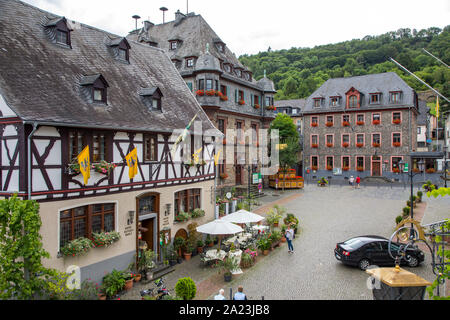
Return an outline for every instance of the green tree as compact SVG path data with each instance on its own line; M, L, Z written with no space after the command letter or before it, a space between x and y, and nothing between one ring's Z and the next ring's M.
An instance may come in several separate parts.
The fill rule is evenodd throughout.
M45 268L42 263L42 258L50 258L50 254L43 249L42 238L39 232L42 223L39 214L39 204L33 200L21 200L15 195L9 199L0 200L0 299L23 299L27 300L37 298L45 295L49 288L48 287L49 280L57 278L61 275L56 270Z

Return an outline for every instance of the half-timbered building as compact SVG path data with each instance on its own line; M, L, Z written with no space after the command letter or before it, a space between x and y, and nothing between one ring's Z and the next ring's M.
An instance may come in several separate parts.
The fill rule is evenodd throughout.
M80 266L83 278L99 279L114 268L124 270L132 260L143 240L149 249L159 251L160 234L168 242L178 233L186 233L187 222L175 222L176 212L203 208L207 214L196 222L200 224L214 218L214 181L213 142L218 131L212 124L164 51L46 12L17 0L0 0L0 177L2 198L16 194L23 199L33 199L39 201L44 247L52 257L45 264L63 270L72 265ZM172 158L173 134L174 129L184 129L195 116L202 128L197 145L191 143L191 150L177 150L177 157L183 152L190 153L200 145L202 162L195 166L188 166ZM61 248L71 241L81 237L90 238L94 232L117 231L121 239L107 248L92 248L86 255L71 257L61 255ZM74 160L85 146L89 146L92 166L89 180L86 186ZM138 172L131 180L125 157L136 147L138 156Z

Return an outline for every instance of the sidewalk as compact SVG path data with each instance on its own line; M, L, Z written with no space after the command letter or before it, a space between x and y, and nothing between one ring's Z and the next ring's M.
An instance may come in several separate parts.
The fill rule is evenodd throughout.
M225 295L228 299L229 292L227 290L235 281L239 279L238 275L233 276L233 280L229 283L225 283L222 274L219 274L219 269L208 267L201 267L199 255L192 257L190 261L183 261L183 263L176 265L174 271L164 276L166 286L173 295L174 293L174 288L179 278L186 277L190 277L196 283L197 289L195 300L204 300L211 299L221 288L225 289ZM260 205L255 208L252 207L252 212L265 215L275 204L282 205L291 201L298 197L302 196L303 191L298 189L294 190L287 190L283 192L279 190L266 189L264 197L255 199ZM141 300L140 291L142 290L155 287L153 281L144 284L143 282L135 283L132 289L122 294L120 300ZM266 257L259 255L256 261L257 264ZM244 269L244 273L252 270L251 269Z

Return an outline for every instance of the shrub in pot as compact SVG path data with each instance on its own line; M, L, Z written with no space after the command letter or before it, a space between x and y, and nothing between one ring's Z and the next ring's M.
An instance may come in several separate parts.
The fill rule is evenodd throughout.
M198 240L197 243L197 249L198 253L202 253L203 252L204 242L202 240Z
M396 217L395 221L397 225L403 220L403 217L400 215Z
M191 300L195 298L196 292L196 287L195 283L191 278L187 277L185 278L180 278L177 282L175 288L176 295L184 300Z
M186 240L184 238L180 237L176 237L174 240L173 244L174 248L176 251L179 257L183 256L181 251L184 246L185 246L186 242Z
M224 274L224 281L226 282L230 282L232 278L232 271L238 268L239 267L237 262L235 258L231 257L226 257L225 259L219 262L220 269Z
M190 242L186 242L185 247L184 245L184 250L183 255L186 261L189 261L191 259L192 253L194 249L191 243Z
M103 292L110 298L114 296L124 288L126 281L124 276L123 273L115 269L113 269L113 271L105 276L103 279L103 285L102 283Z

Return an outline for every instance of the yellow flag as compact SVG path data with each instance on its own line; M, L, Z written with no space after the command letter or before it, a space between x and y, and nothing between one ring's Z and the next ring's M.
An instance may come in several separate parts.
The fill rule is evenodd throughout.
M129 178L132 179L134 178L138 171L138 166L137 149L135 148L125 157L126 161L129 168Z
M436 118L439 118L439 98L437 95L436 110Z
M201 152L203 148L201 148L196 151L195 152L192 156L193 156L194 163L197 164L199 163L200 159L200 152Z
M86 146L83 150L77 157L78 162L80 167L80 172L82 173L84 180L84 185L87 185L88 181L90 177L90 163L89 150L89 146Z
M214 161L216 166L217 166L219 161L220 155L222 151L222 149L215 155L214 156Z

